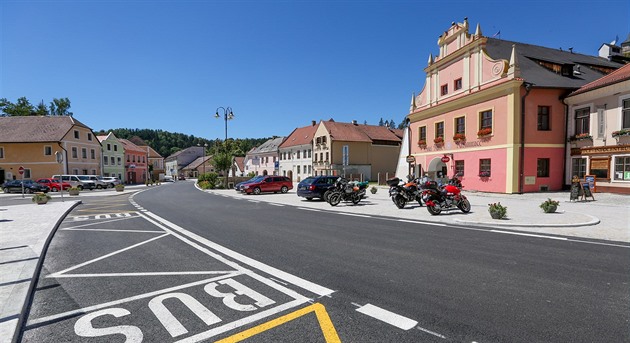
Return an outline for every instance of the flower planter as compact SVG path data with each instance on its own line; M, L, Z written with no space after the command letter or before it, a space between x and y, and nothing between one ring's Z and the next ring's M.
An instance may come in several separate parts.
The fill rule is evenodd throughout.
M115 189L117 192L122 192L124 191L124 187L116 186Z
M543 208L543 211L546 213L552 213L556 212L557 208L557 206L555 205L549 205L545 208Z
M76 189L68 189L69 195L74 196L78 196L80 192L80 190Z
M493 220L494 219L502 219L502 214L498 212L490 212L490 214Z

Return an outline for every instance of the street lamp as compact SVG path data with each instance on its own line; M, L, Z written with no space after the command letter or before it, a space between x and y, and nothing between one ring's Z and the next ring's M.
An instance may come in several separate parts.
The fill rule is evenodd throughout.
M228 135L228 120L232 120L234 117L233 111L232 111L231 107L223 108L225 107L218 107L215 114L215 118L219 119L222 117L219 113L219 109L221 109L223 113L223 117L225 122L225 139L224 143L225 147L225 155L227 161L228 155L227 141ZM227 188L227 185L229 169L227 171L226 169L225 182L225 188Z
M203 174L205 174L205 163L206 165L205 157L205 153L207 149L208 145L207 143L204 143L203 148L204 146L202 162ZM201 144L199 143L196 145L201 146Z

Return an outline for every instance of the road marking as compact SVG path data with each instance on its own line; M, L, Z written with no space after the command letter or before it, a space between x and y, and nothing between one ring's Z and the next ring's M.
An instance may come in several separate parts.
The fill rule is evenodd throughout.
M196 234L192 233L169 221L151 212L148 212L139 214L154 224L201 251L222 261L225 260L220 256L177 234L164 227L165 226L200 243L233 259L293 284L318 295L324 295L333 293L335 291L330 289L316 284L253 259L222 246ZM225 261L225 263L236 268L242 268L238 264ZM160 225L161 222L164 226Z
M626 245L618 244L607 243L601 242L597 242L585 241L576 239L572 239L568 238L567 241L574 242L599 245L609 246L626 248L630 248L630 246Z
M342 215L358 217L369 218L373 217L372 216L368 215L357 214L353 213L339 212L335 212L335 213Z
M72 316L85 313L125 303L141 299L150 298L155 296L172 292L178 290L217 281L243 274L239 272L234 272L229 274L224 275L190 283L150 292L100 304L77 309L57 314L28 321L26 325L28 330L30 326L34 326L43 323L45 323Z
M139 216L134 216L136 217L131 217L121 218L104 221L96 222L85 224L74 226L72 226L64 229L70 229L83 227L96 225L100 225L104 223L114 222L117 221L129 219L133 219L140 218Z
M568 239L563 237L558 237L542 235L525 233L507 231L497 230L490 230L490 232L500 233L517 235L521 236L525 236L541 238L545 238L558 240L562 240L566 241Z
M391 325L399 328L404 330L408 330L413 328L419 323L416 321L408 318L378 307L370 304L367 304L355 310L364 314L387 323Z
M275 319L252 328L215 342L216 343L234 343L239 342L265 331L266 331L312 312L314 312L322 330L324 337L326 343L341 342L334 326L330 318L322 304L317 303L304 308Z
M47 278L53 278L57 276L90 264L95 262L109 257L134 248L153 241L170 235L170 233L166 233L164 234L133 245L113 252L91 260L85 262L66 269L49 275L48 274Z
M426 222L414 220L399 219L395 219L396 221L409 223L420 224L438 226L448 226L450 225L440 223Z
M148 272L126 273L107 273L85 274L66 274L56 275L55 278L70 278L93 277L109 277L132 276L161 276L184 275L204 275L225 274L232 273L235 271L182 271L178 272Z
M283 207L286 205L275 203L268 203L273 206Z
M321 212L322 210L310 208L298 207L298 209L310 211L317 212Z
M446 339L446 337L440 334L424 328L417 326L419 327L415 327L419 330L425 332L443 339ZM471 342L474 343L476 342Z
M138 213L135 211L129 211L131 212L111 213L102 214L84 215L68 217L76 221L95 220L100 219L123 218L130 218L135 216L133 215Z
M137 230L115 229L86 229L76 228L72 227L74 228L67 228L61 229L59 230L66 231L92 231L97 232L95 231L110 232L121 232L140 233L164 233L164 231L159 231L141 230Z

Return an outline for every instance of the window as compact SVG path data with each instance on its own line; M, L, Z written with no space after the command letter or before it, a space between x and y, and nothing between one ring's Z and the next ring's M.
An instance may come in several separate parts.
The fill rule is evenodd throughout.
M459 118L455 118L455 133L460 134L465 134L465 117L457 117Z
M574 134L576 135L585 133L589 133L590 113L590 108L586 107L586 108L579 109L575 111L575 130Z
M297 174L300 174L300 167L298 164L297 169Z
M329 160L329 152L326 152L326 162L330 161Z
M615 157L615 161L614 178L616 180L630 181L630 156L623 156L621 157Z
M320 161L324 161L323 157L323 153L320 153Z
M480 129L488 128L492 129L492 117L493 115L492 110L487 110L489 111L484 111L480 113Z
M621 128L630 128L630 99L624 99L622 103L622 119Z
M128 154L126 155L127 159L126 157L128 164L131 160L130 155Z
M446 84L441 86L441 95L443 96L447 94L448 94L448 85Z
M31 169L29 168L24 168L23 179L30 179L31 177Z
M308 158L312 158L311 157L312 152L310 148L308 151Z
M110 151L111 151L111 144L109 143L107 143L107 150Z
M426 126L423 126L419 128L419 140L425 140L426 142L427 130Z
M90 154L91 159L95 159L95 150L93 149L91 149Z
M458 90L462 88L462 80L461 78L454 80L454 90Z
M444 122L439 122L435 124L435 138L440 137L444 137Z
M78 151L77 147L72 147L72 158L76 158L74 159L78 158Z
M4 156L4 147L0 147L0 158L2 158L3 160Z
M537 160L537 177L549 177L549 173L550 159L548 158L540 158L538 159Z
M87 148L82 148L82 157L83 159L87 159Z
M487 177L491 176L491 159L480 159L479 166L479 176L483 177Z
M103 164L106 165L108 165L109 159L107 156L104 156L103 160Z
M316 152L313 156L313 161L316 162L317 162L317 156Z
M78 175L79 173L78 169L75 168L75 170L74 168L72 174L74 175Z
M464 160L456 160L455 163L455 174L459 176L464 176Z
M575 158L573 159L572 160L572 175L577 177L581 179L586 175L586 158Z
M75 139L79 139L80 135L79 137L79 132L78 130L74 130L74 137Z
M92 134L91 133L87 133L87 137L88 141L92 141Z
M44 155L47 156L51 156L52 154L52 147L50 146L45 146L44 149Z
M312 174L312 166L310 165L308 165L308 173L309 175Z
M117 158L117 163L118 165L122 165L122 158L120 157ZM112 158L113 160L113 157Z
M135 163L136 161L136 155L132 155L132 162Z
M303 150L303 155L302 153L303 158L307 158L307 154L306 150Z
M300 152L298 149L297 154L297 159L300 159Z
M113 146L114 150L114 151L118 151L117 147L118 149L118 146L116 145Z
M541 131L546 131L550 130L550 107L548 106L538 106L538 130Z

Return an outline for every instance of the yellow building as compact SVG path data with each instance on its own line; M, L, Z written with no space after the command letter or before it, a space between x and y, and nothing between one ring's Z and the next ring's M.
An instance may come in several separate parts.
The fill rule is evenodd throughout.
M94 134L92 129L70 116L13 116L11 117L0 117L0 183L10 179L35 179L49 177L55 174L84 174L100 175L102 170L101 160L101 145ZM24 174L20 175L17 170L23 166Z

